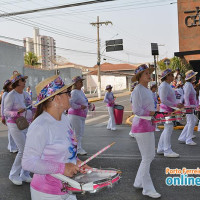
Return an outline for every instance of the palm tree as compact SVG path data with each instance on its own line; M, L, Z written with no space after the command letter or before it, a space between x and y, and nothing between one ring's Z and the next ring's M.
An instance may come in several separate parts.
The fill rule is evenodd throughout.
M24 57L24 61L26 65L32 65L30 66L38 65L38 57L32 52L27 52L25 56Z

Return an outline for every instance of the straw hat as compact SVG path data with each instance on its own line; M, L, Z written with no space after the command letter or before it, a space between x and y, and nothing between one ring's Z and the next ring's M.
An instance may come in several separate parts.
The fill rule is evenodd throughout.
M37 100L35 104L35 106L37 106L45 101L50 98L54 96L59 93L60 93L64 90L72 86L74 83L67 85L65 85L63 81L58 75L55 75L46 79L41 82L35 87L37 96Z
M113 87L111 85L107 85L105 90L112 89Z
M6 80L4 83L3 89L5 90L6 88L11 82L10 80Z
M192 71L194 70L190 70L185 73L185 78L186 76L185 80L188 80L195 76L197 76L195 75L199 73L197 72Z
M136 82L138 77L138 75L147 70L149 70L150 75L154 70L154 68L150 68L145 64L141 64L143 65L139 65L135 71L135 75L133 76L131 80L132 82Z
M79 81L86 80L82 77L80 76L76 76L72 78L72 82L75 83Z
M170 69L166 69L166 70L162 72L161 79L161 80L169 74L174 73L174 71Z
M25 76L21 75L18 71L13 71L13 74L10 79L11 83L12 84L21 79L27 79L28 77L29 76Z

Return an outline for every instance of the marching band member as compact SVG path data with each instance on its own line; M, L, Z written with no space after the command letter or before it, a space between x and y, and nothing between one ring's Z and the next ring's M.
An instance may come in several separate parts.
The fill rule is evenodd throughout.
M181 104L176 104L176 98L174 90L171 88L170 84L174 79L173 71L171 69L167 69L162 73L161 80L162 82L158 89L160 100L161 98L160 111L163 112L171 112L174 110L170 107L176 107L181 108L184 106ZM173 131L173 124L172 122L168 122L164 124L164 129L160 137L158 145L157 152L159 154L164 154L165 157L179 157L179 154L176 153L172 151L171 146L171 135Z
M4 92L2 96L1 105L1 112L2 122L5 126L6 124L6 117L4 115L4 102L7 95L11 90L12 92L11 82L10 80L6 80L3 87ZM9 131L8 132L8 150L13 153L15 153L19 150L18 149Z
M190 107L195 108L197 104L196 92L192 84L192 83L196 81L196 74L199 72L195 72L192 70L190 70L185 73L186 79L185 77L186 82L184 86L184 102L185 107ZM194 113L192 114L186 114L187 123L186 124L178 139L180 143L185 143L188 145L196 145L196 143L192 140L193 136L194 128L196 124L197 120L194 114Z
M69 98L71 90L69 90L70 85L65 85L61 78L57 74L44 80L36 86L37 98L36 104L37 108L34 120L28 130L26 143L22 161L23 168L30 171L34 174L31 184L31 196L32 200L76 200L76 196L68 194L67 192L62 191L63 185L61 181L51 176L50 174L62 173L66 176L71 177L77 173L80 170L78 166L82 161L77 160L77 142L68 118L64 113L65 110L69 109L70 105ZM83 165L86 167L90 167Z
M6 122L7 122L8 130L13 138L18 148L18 152L14 162L11 169L9 176L9 179L16 185L22 185L22 181L27 182L31 182L31 178L28 171L23 170L21 164L25 143L26 138L27 128L23 130L19 130L16 124L16 119L20 117L21 116L26 117L26 118L29 123L32 121L32 110L28 109L26 109L32 102L29 97L28 93L27 93L23 91L25 87L27 76L22 75L16 71L14 71L12 76L10 80L11 80L11 83L13 90L7 94L4 105L4 114L7 119Z
M68 114L73 130L75 130L75 132L78 142L78 154L82 155L86 155L87 153L82 147L82 140L84 133L85 124L85 120L87 116L88 110L88 100L84 93L81 89L83 86L83 78L79 76L77 76L73 78L72 81L74 84L74 89L72 90L70 102L71 107L68 111Z
M135 180L134 184L133 186L137 188L143 188L142 194L148 196L152 198L159 198L161 195L157 193L152 182L150 174L150 165L155 156L155 139L154 135L155 127L150 120L142 119L141 120L140 116L152 116L155 114L154 101L152 96L152 92L148 88L148 84L151 80L151 74L154 70L154 68L150 68L145 64L138 66L132 79L132 82L139 81L139 84L135 88L133 92L132 99L132 106L133 112L135 116L133 119L132 128L132 133L134 133L142 158Z
M106 88L107 91L104 98L104 103L107 103L107 106L109 114L109 120L107 125L107 129L110 130L111 130L115 131L116 129L116 125L114 115L114 110L115 100L114 96L112 92L112 87L111 85L107 85Z

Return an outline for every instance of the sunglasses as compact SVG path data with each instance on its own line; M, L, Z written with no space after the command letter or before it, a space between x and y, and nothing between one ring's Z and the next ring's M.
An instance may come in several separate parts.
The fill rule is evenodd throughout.
M67 90L66 92L62 92L57 94L57 95L66 94L70 97L71 95L71 90Z

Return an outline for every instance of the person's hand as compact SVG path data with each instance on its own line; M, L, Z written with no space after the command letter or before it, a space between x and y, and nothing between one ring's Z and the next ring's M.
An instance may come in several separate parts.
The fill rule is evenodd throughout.
M65 163L65 168L64 175L69 177L73 177L74 175L78 173L79 169L79 167L78 166L73 164L74 163Z
M19 108L18 113L22 113L26 111L26 109L24 108L21 109L20 110Z
M182 107L183 109L184 105L179 103L178 105L177 103L177 108L181 109Z
M80 167L80 172L83 173L87 173L87 171L93 169L91 167L86 164ZM77 160L77 166L78 166L84 161L79 160Z
M4 119L2 119L2 122L5 126L6 124L6 120Z
M150 111L149 115L152 116L154 116L155 115L155 111Z
M81 109L84 109L88 107L84 105L81 105Z

